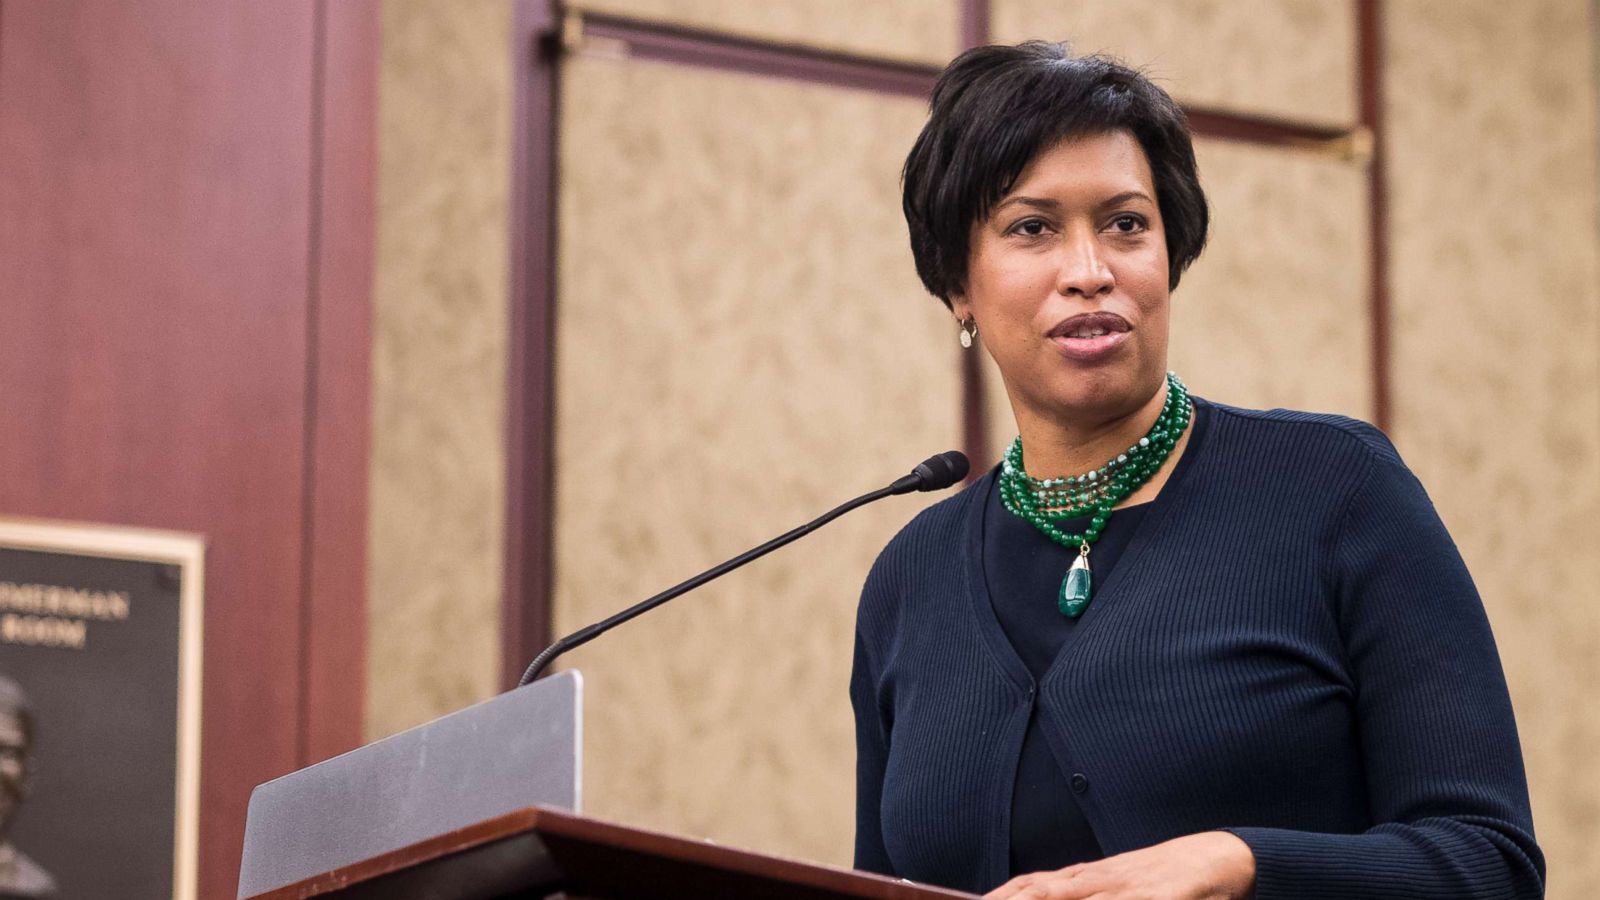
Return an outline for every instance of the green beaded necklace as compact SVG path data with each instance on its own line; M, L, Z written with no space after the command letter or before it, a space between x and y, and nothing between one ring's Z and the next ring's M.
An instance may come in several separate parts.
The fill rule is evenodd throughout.
M1091 600L1090 547L1106 526L1114 507L1144 484L1161 468L1190 422L1193 408L1185 386L1175 373L1167 373L1167 394L1161 413L1146 436L1096 470L1070 477L1037 479L1028 475L1024 466L1022 441L1019 435L1002 459L999 488L1005 510L1028 521L1043 534L1067 549L1077 548L1079 553L1063 579L1057 601L1061 614L1074 619L1082 614ZM1063 532L1055 522L1092 514L1090 527L1081 534Z

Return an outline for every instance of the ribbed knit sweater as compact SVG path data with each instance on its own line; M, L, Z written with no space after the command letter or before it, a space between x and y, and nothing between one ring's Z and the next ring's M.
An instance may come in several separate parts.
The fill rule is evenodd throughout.
M1535 841L1512 708L1488 622L1467 570L1425 492L1380 431L1348 418L1283 411L1241 410L1196 399L1210 422L1183 480L1165 486L1080 621L1073 640L1036 685L997 623L980 566L983 503L995 472L919 515L890 542L869 573L860 603L851 694L858 726L856 867L978 893L1006 881L1013 785L1025 729L1034 708L1100 845L1108 856L1195 832L1224 829L1244 839L1256 856L1256 898L1529 898L1542 896L1544 861Z

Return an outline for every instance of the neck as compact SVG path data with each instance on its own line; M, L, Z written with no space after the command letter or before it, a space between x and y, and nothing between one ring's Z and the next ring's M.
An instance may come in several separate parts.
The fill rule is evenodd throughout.
M1097 468L1127 449L1149 431L1159 417L1167 394L1167 385L1164 378L1155 393L1141 405L1128 412L1107 418L1018 415L1018 424L1022 440L1025 463L1029 475L1040 479L1074 475Z

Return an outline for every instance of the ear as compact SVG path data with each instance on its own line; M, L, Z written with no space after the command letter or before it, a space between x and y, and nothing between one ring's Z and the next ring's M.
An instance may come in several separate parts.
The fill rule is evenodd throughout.
M952 294L950 298L951 309L953 313L958 321L966 321L972 317L971 304L964 294Z

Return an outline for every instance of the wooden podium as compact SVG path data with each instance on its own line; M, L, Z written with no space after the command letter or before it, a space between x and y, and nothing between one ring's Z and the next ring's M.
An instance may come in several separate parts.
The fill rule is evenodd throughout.
M242 898L340 898L344 900L474 900L553 897L634 900L661 898L785 898L789 900L966 897L970 895L847 870L767 856L601 822L577 815L581 790L581 675L569 670L258 786L250 800L238 894Z
M517 810L255 896L259 900L285 900L320 897L354 900L474 900L561 897L573 900L671 900L678 898L775 898L779 900L823 900L827 898L882 898L886 900L920 900L924 898L969 898L973 895L868 874L756 854L702 842L615 825L543 807Z

